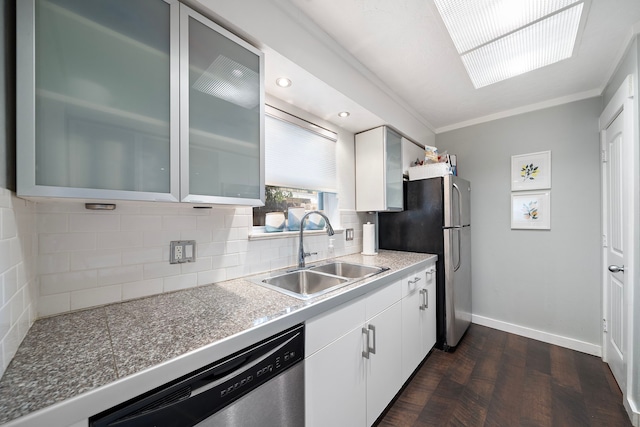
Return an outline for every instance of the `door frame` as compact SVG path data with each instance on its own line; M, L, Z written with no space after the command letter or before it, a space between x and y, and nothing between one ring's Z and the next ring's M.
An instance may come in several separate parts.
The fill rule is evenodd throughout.
M634 308L638 305L634 302L636 286L639 282L637 276L638 255L640 255L639 240L638 234L640 230L638 215L640 208L638 193L640 189L639 178L638 135L636 131L638 120L638 114L633 75L628 75L605 108L599 119L599 128L601 144L601 192L603 196L601 202L602 215L601 228L603 237L601 257L602 270L601 281L603 319L608 319L608 296L606 291L607 267L606 248L604 244L604 238L606 234L605 195L606 178L605 174L606 148L605 131L619 115L623 115L623 155L626 162L625 168L628 172L626 180L629 184L624 193L624 197L628 200L626 222L623 226L627 229L626 235L629 243L625 249L625 276L627 293L625 297L625 313L626 329L624 337L625 343L626 375L626 388L622 390L624 405L634 426L640 426L640 414L638 404L635 400L633 391L637 381L634 375L640 368L634 358ZM603 327L602 336L602 359L607 363L607 349L606 345L607 335Z

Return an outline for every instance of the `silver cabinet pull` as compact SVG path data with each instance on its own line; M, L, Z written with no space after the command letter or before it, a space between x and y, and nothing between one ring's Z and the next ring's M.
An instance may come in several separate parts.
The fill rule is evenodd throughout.
M428 289L425 289L424 296L425 304L424 302L425 309L427 309L429 308L428 303Z
M421 277L417 276L413 278L415 279L413 280L408 280L409 285L410 284L414 284L418 283L421 279Z
M421 310L425 310L426 308L424 302L424 295L426 291L426 289L421 289L420 291L420 295L422 299L421 304L419 308Z
M376 335L375 326L370 324L369 326L368 324L368 328L372 333L373 331L373 346L370 346L369 348L369 352L372 354L376 354Z
M370 349L369 342L369 332L368 328L364 327L362 329L362 333L364 334L366 338L365 343L365 348L362 352L362 356L367 359L369 359L369 353Z
M624 273L624 266L610 265L608 268L609 271L613 273L617 273L620 272Z

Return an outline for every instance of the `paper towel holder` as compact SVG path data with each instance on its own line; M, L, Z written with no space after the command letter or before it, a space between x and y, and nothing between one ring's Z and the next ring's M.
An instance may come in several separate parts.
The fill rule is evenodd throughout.
M376 224L368 222L365 224L363 224L363 249L361 253L363 255L377 255L376 248Z

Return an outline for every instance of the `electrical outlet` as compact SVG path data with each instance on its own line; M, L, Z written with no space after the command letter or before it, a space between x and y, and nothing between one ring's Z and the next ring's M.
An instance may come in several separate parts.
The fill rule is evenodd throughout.
M191 262L195 262L196 256L196 240L191 240L187 241L170 241L170 264Z

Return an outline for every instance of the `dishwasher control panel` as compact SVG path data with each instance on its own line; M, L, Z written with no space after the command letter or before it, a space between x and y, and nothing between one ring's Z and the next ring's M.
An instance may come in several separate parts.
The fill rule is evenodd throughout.
M300 325L271 337L210 365L95 416L89 420L91 427L122 427L146 425L169 427L178 427L193 426L300 362L304 359L304 325Z

